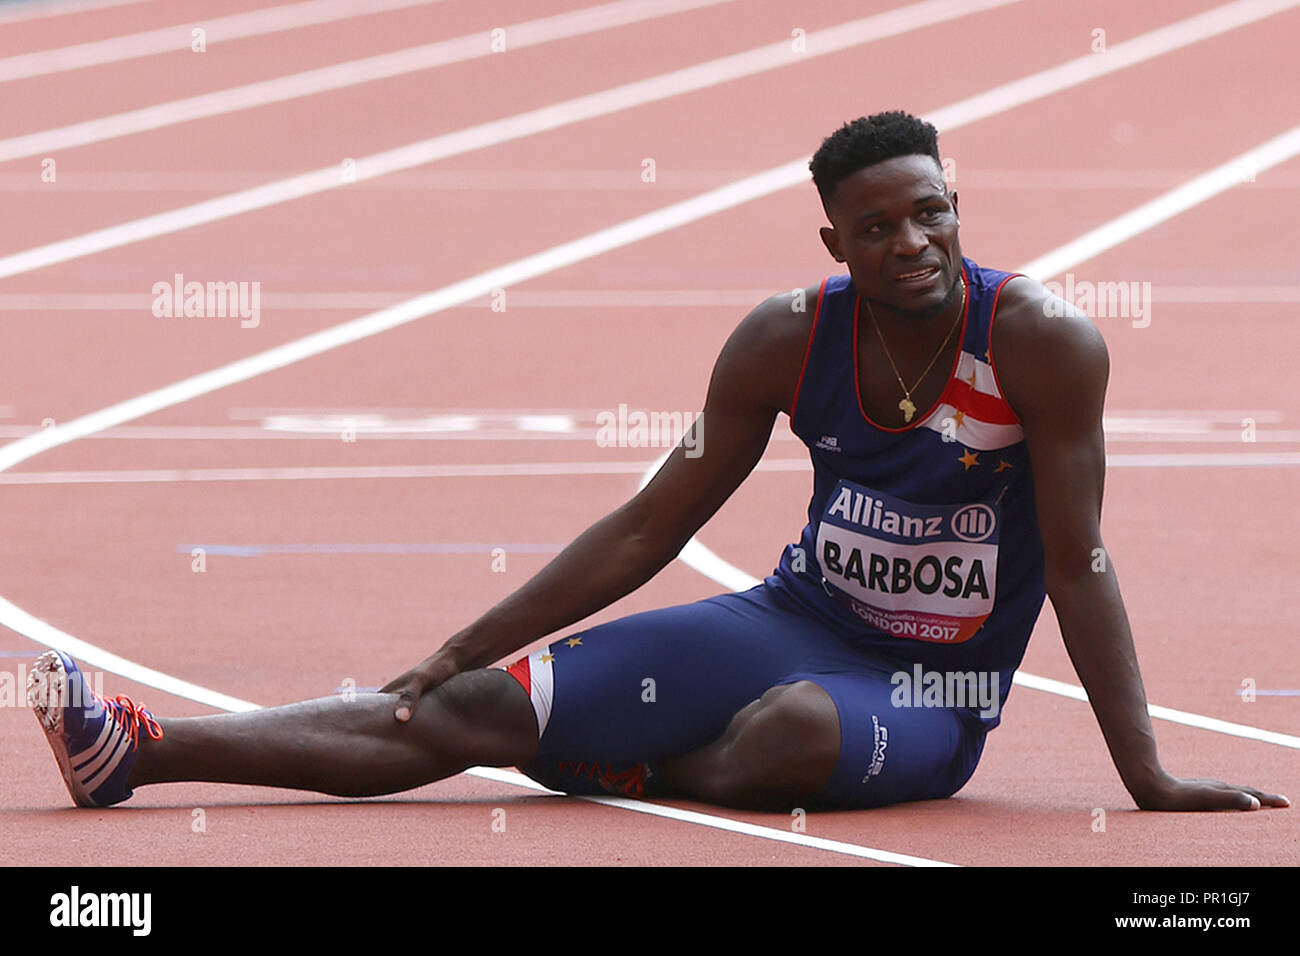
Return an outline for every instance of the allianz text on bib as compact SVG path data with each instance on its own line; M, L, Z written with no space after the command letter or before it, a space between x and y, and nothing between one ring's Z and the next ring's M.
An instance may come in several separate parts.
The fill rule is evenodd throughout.
M917 505L848 481L840 481L820 522L817 537L817 554L827 592L847 603L853 612L868 624L892 636L941 643L962 643L974 635L993 610L996 585L999 521L998 508L992 502L945 505Z

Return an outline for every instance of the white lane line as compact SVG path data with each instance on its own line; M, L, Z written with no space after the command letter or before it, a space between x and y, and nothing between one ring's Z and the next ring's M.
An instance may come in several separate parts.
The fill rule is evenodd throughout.
M1300 453L1241 452L1237 453L1131 453L1107 455L1107 467L1282 467L1300 465Z
M0 162L54 152L183 123L305 97L493 55L490 31L486 31L168 102L60 127L0 140ZM510 51L616 28L656 18L737 0L620 0L616 2L505 26Z
M390 307L335 326L42 431L0 447L0 473L41 452L87 435L402 325L505 288L752 201L808 180L806 157L678 203L667 206ZM1008 93L982 94L943 108L930 119L945 116L944 131L1008 110L1058 89L1084 82L1090 77L1076 70L1040 84L1018 81L995 89L1017 88L1020 101ZM1203 39L1211 28L1223 29L1224 8L1215 8L1211 26L1204 23L1205 14L1189 19L1188 35ZM1261 0L1237 0L1233 22L1253 22L1269 4ZM1139 38L1126 42L1142 50L1166 50L1174 41L1162 27L1159 42ZM34 253L22 253L0 261L0 275L37 267L31 260L17 269L15 262ZM1053 254L1057 263L1084 261L1085 246L1073 244L1071 255ZM1112 61L1127 64L1137 61L1138 53L1132 50ZM1041 78L1056 74L1055 68L1033 75ZM1093 54L1087 63L1110 60ZM1300 0L1285 0L1286 6L1300 6ZM1294 145L1300 150L1300 137L1295 137ZM1283 160L1275 150L1273 161Z
M138 469L83 471L15 472L0 474L0 486L115 484L204 483L217 482L377 480L390 479L418 480L464 478L541 477L599 475L640 475L646 467L643 461L588 461L422 465L265 467L257 468ZM1109 467L1263 467L1300 466L1300 453L1242 453L1230 454L1139 454L1107 456ZM754 469L758 472L811 472L807 458L794 459L765 459Z
M623 308L691 308L752 307L771 295L771 287L764 289L637 289L511 290L509 309L534 308L594 309ZM0 311L113 311L149 313L155 298L151 293L106 291L85 293L43 292L0 293ZM260 299L262 311L371 310L399 303L410 296L410 291L263 292ZM1154 286L1151 299L1157 303L1204 304L1259 304L1300 302L1300 286ZM493 304L490 296L465 303L465 307L488 309ZM1277 310L1276 316L1290 320L1295 314L1289 310ZM1179 319L1194 317L1184 312Z
M141 665L76 638L34 617L0 596L0 618L11 628L44 645L71 654L88 672L98 669L114 673L134 682L159 689L174 696L198 702L226 712L244 713L261 709L261 705L217 692ZM642 804L633 800L581 797L585 800L617 808L650 814L678 821L831 852L903 865L922 866L955 866L949 863L759 826L715 815L655 804ZM520 773L502 768L477 767L466 770L466 774L506 784L549 793L555 793Z
M0 485L57 484L96 484L295 480L350 480L570 476L581 475L633 475L644 469L644 462L593 461L583 462L363 466L326 466L258 468L178 469L83 472L12 472L0 475Z
M344 441L394 440L511 441L558 440L610 447L608 427L600 425L601 413L570 414L491 411L484 413L437 411L421 413L388 414L368 409L333 412L319 410L266 413L257 425L120 425L84 436L89 440L164 441ZM1300 441L1300 430L1265 427L1283 420L1279 412L1261 411L1253 412L1200 414L1116 412L1102 418L1107 443L1212 443L1240 445L1245 452L1249 444L1293 444ZM673 436L680 435L690 413L653 411L648 416L660 415L656 425L639 434L629 433L625 448L655 448L671 446ZM0 424L0 438L22 438L36 433L50 424ZM770 439L774 443L799 441L792 433L777 429ZM0 405L0 418L11 417L14 410Z
M135 682L219 709L234 712L243 712L257 709L258 705L211 690L128 660L71 635L33 616L0 595L0 622L10 629L48 647L64 651L91 668L115 673Z
M577 799L625 810L656 816L746 835L883 862L915 867L954 867L959 865L921 857L877 849L748 823L728 818L651 803L616 797L582 796ZM536 782L521 775L492 768L477 768L471 773L484 778L515 784L546 793L556 793Z
M932 0L810 35L807 53L795 53L785 41L434 138L359 159L350 178L358 182L469 151L585 121L788 64L806 62L817 55L867 43L981 9L992 9L1018 0ZM1112 46L1106 54L1088 54L940 109L926 118L942 130L952 130L1299 6L1300 0L1238 0ZM331 166L246 190L0 257L0 279L344 186L339 166ZM698 200L734 189L753 190L745 201L808 181L807 156L700 196Z
M441 2L445 0L307 0L216 18L201 18L167 27L64 47L0 58L0 83L48 75L171 52L191 51L193 28L204 28L207 47L224 42Z
M1139 207L1032 261L1018 270L1039 279L1048 279L1100 254L1151 228L1244 182L1300 153L1300 124L1285 132Z
M870 43L977 12L1009 5L1022 0L930 0L816 32L806 37L807 52L797 53L786 40L500 119L357 159L348 180L356 184L406 169L656 102L785 66L805 63L819 56ZM0 257L0 279L25 272L349 185L337 164L319 169L2 257ZM751 198L808 180L806 157L740 183L764 180L774 184ZM733 183L703 196L721 193L740 184Z
M17 0L8 4L0 13L0 25L49 18L73 13L90 12L116 7L137 4L148 0Z
M1260 741L1294 749L1300 749L1300 737L1261 729L1157 705L1149 705L1148 710L1152 717L1229 735ZM1064 682L1025 673L1017 672L1013 683L1087 703L1088 698L1083 688Z

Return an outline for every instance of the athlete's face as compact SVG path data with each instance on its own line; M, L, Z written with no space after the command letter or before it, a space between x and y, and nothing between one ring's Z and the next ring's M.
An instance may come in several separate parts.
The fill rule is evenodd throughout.
M856 288L864 297L907 318L925 319L943 311L957 298L961 264L956 193L948 191L940 166L929 156L909 154L864 168L839 182L826 211L833 227L822 227L821 236L832 256L847 266Z

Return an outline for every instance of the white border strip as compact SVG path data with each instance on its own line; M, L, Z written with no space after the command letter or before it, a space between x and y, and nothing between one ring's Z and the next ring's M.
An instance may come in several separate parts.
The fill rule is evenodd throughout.
M485 31L186 98L0 140L0 162L40 155L206 118L324 93L493 55L490 33ZM733 0L622 0L504 27L511 51L620 27L699 8L737 1Z

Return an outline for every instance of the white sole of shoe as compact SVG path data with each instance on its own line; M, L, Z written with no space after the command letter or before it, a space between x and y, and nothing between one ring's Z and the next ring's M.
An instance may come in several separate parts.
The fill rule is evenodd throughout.
M77 780L71 766L71 758L63 739L64 719L64 707L61 702L69 701L68 676L58 653L50 651L41 655L27 677L27 699L45 733L48 742L58 764L68 791L76 804L81 807L98 807Z

